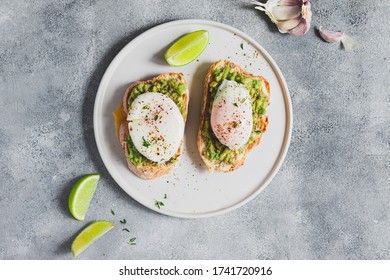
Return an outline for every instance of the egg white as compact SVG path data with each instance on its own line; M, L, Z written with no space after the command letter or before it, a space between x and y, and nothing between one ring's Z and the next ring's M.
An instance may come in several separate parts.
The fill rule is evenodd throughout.
M132 103L127 117L129 134L136 149L144 156L148 159L154 162L159 163L165 162L171 159L177 152L180 146L183 136L185 126L183 117L174 101L162 93L154 92L148 92L139 95Z
M218 140L224 145L233 150L241 149L248 141L252 131L253 122L251 100L249 92L243 85L234 81L224 80L221 84L218 89L212 105L211 118L211 126L214 133Z

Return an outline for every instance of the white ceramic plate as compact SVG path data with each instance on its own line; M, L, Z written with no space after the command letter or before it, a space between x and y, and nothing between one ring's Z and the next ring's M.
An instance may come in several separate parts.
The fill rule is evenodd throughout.
M266 187L278 171L285 157L290 141L292 126L292 108L287 85L279 68L271 57L254 39L234 28L217 22L202 20L180 20L163 24L146 31L126 45L114 59L104 74L97 93L94 110L94 128L96 141L99 152L106 167L113 178L130 196L148 208L167 215L188 218L206 217L224 213L237 208L252 199ZM220 59L227 59L239 65L251 74L264 76L270 82L271 92L271 104L268 109L269 124L260 144L248 154L245 164L235 172L210 174L199 156L196 144L196 140L200 111L203 80L211 64ZM125 157L115 136L114 121L112 113L121 101L126 87L134 81L148 79L165 72L182 72L187 80L190 94L188 118L186 125L184 151L172 173L154 180L146 181L138 178L128 169ZM204 28L210 32L209 45L197 60L185 66L176 68L168 65L164 59L164 51L176 39L184 34ZM166 205L158 209L155 204L157 199ZM163 198L167 193L167 199Z

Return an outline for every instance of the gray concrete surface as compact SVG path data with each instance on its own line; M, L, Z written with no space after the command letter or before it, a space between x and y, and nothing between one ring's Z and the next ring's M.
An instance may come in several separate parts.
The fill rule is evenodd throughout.
M332 29L342 29L355 38L360 47L351 53L321 41L313 28L302 38L279 34L274 26L246 1L179 1L175 0L157 1L42 1L0 0L0 216L0 259L72 259L69 248L74 235L88 222L97 219L109 219L119 226L79 257L83 259L390 259L390 129L389 112L390 106L389 25L390 2L385 0L363 1L313 1L313 26L323 25ZM109 63L122 47L138 35L150 28L164 22L188 18L210 19L234 26L255 38L269 51L282 70L290 88L294 112L294 126L290 150L281 170L266 190L242 208L215 218L185 220L160 215L145 208L127 196L108 174L99 156L93 136L92 115L95 96L99 82ZM67 197L72 184L83 174L101 172L102 178L84 224L74 220L67 211ZM137 246L127 245L129 234L122 233L119 219L127 219L131 235L137 236ZM110 209L114 209L116 215L112 216Z

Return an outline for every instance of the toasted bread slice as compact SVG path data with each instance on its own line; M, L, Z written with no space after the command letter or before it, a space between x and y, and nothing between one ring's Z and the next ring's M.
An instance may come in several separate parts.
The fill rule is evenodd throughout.
M160 164L154 163L144 158L142 165L138 166L131 161L129 157L129 150L128 141L129 139L128 122L126 118L128 114L130 105L129 103L129 99L133 90L139 85L152 85L160 81L164 80L168 81L173 79L179 83L186 85L184 91L179 97L181 101L182 106L178 106L182 114L185 123L187 117L188 103L188 86L183 74L170 72L162 74L150 80L133 82L126 90L122 102L122 116L124 116L119 126L118 137L126 158L130 170L137 176L146 180L153 179L169 173L173 168L177 162L177 158L181 155L183 143L183 139L177 152L171 160ZM174 100L177 105L176 101Z
M226 60L219 60L211 66L204 80L204 90L203 94L201 112L197 143L200 154L207 168L212 172L215 170L222 172L231 172L237 169L244 164L246 156L255 146L259 144L263 134L266 130L268 123L268 117L264 113L258 113L253 110L253 118L254 125L251 137L247 144L238 152L231 150L219 142L212 131L212 129L209 124L210 120L210 107L213 99L210 91L211 83L215 82L216 76L215 71L228 67L239 76L243 77L243 80L258 81L259 92L264 100L264 106L269 106L270 88L268 81L264 78L260 76L254 76L244 71L243 69L231 62ZM210 137L213 137L213 141L216 141L218 146L229 154L229 161L212 158L207 153ZM251 100L252 108L254 108L253 100ZM240 82L240 78L236 79ZM251 93L252 99L254 98Z

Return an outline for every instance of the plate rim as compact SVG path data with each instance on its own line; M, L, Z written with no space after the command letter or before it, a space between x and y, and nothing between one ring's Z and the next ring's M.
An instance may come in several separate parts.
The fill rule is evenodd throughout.
M127 43L115 56L105 71L100 81L98 89L96 93L93 112L93 122L94 136L97 148L105 167L110 175L121 189L125 191L130 197L145 207L157 213L179 218L203 218L216 216L224 214L239 208L255 198L267 187L276 175L284 162L286 156L290 145L293 125L293 111L290 93L285 79L279 67L271 56L255 39L238 29L229 25L215 21L200 19L183 19L181 20L175 20L160 24L151 28L140 34L132 40ZM98 125L97 121L98 117L98 110L99 96L104 94L104 89L107 85L112 72L125 55L129 49L139 41L151 34L172 26L181 24L210 25L225 29L234 33L240 36L260 50L263 57L267 60L271 67L275 72L281 87L285 104L286 114L286 127L282 146L278 156L264 182L260 183L257 189L252 193L240 201L227 207L203 213L188 213L176 212L171 210L161 209L154 209L137 198L131 193L121 186L116 177L111 171L105 155L103 152L103 141L97 136Z

